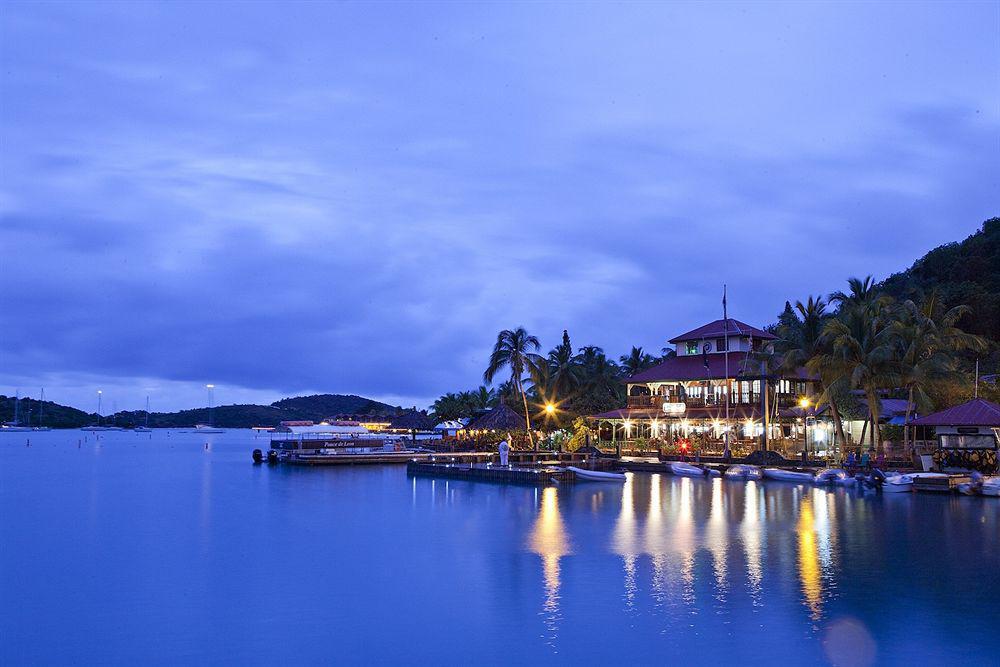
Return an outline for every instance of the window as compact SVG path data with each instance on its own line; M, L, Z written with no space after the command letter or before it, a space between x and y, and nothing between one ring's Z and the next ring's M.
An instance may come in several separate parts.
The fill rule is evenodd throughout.
M722 352L726 351L727 347L727 342L725 338L716 339L715 347L716 351Z
M698 341L690 341L686 343L686 352L688 355L697 354L699 350L698 349Z

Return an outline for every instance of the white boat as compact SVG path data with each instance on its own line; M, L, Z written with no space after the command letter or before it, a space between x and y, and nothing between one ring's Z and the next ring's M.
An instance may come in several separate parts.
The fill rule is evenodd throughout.
M984 477L980 491L981 495L996 497L1000 497L1000 476Z
M841 469L829 468L825 468L817 471L814 477L814 482L817 484L841 484L844 480L848 478L847 472Z
M675 462L669 465L674 475L693 477L716 476L720 475L719 471L699 467L688 463L680 462Z
M756 466L743 464L735 464L726 469L725 473L725 477L732 479L747 480L757 480L762 478L762 472L760 468Z
M566 469L572 471L580 480L588 481L623 482L626 480L626 475L621 473L597 471L583 469L567 465Z
M133 430L136 432L152 432L152 429L144 426L136 426Z
M913 476L908 475L895 475L886 477L882 485L882 491L885 493L902 493L911 492L913 488Z
M778 468L763 468L763 474L764 478L779 481L784 481L804 483L811 483L814 478L812 473L806 472L791 471Z

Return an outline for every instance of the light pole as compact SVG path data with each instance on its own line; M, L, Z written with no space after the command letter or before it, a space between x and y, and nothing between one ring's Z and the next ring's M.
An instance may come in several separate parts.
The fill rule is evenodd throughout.
M206 387L207 391L208 405L208 424L210 427L214 425L213 412L213 393L215 385L213 384L207 384Z
M810 406L810 402L808 398L804 397L799 400L799 405L802 409L803 431L803 462L807 461L808 451L808 410Z
M102 419L102 390L97 390L98 398L98 425L101 425Z

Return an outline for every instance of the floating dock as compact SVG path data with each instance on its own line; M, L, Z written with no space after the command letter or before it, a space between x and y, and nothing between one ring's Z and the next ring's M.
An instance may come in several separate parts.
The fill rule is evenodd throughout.
M295 465L318 466L353 465L392 464L401 464L415 462L488 462L494 455L490 453L478 452L454 453L445 455L441 454L406 452L386 452L380 453L319 455L300 454L285 459L281 462Z
M960 484L969 483L971 478L969 474L950 474L946 477L914 477L913 486L914 491L931 492L948 493L955 492Z
M575 481L575 474L562 468L545 466L531 467L503 466L479 463L444 463L417 461L412 461L407 464L407 475L446 478L539 486L555 483L567 483Z

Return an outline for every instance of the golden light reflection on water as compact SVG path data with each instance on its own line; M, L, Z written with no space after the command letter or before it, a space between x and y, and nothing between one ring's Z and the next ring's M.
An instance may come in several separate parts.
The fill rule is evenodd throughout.
M571 552L564 522L560 513L558 502L558 491L556 487L547 487L542 491L540 507L529 542L529 549L541 557L545 592L543 607L546 625L550 634L549 639L551 643L557 638L559 616L560 559Z
M641 550L636 541L636 520L633 495L635 480L635 474L627 474L623 488L621 509L615 524L612 541L612 550L622 556L625 584L625 600L626 608L630 610L634 608L636 590L636 559Z
M762 549L764 526L764 514L765 508L759 497L762 491L756 481L748 481L745 487L744 504L744 511L740 530L746 562L748 587L754 605L759 606L761 602L761 587L763 576Z
M727 585L727 555L729 543L729 531L725 514L725 506L723 488L723 479L716 478L711 481L712 487L710 511L706 536L706 545L712 555L713 565L713 571L716 583L716 598L721 602L725 602Z
M822 605L822 586L816 532L815 533L816 521L813 505L813 499L808 495L804 495L799 506L799 517L797 526L798 548L798 570L801 588L812 619L817 620L821 617Z

